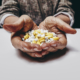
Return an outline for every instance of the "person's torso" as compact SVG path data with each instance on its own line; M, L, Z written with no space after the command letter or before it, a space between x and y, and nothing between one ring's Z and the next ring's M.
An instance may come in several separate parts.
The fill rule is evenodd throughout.
M59 0L18 0L20 9L21 10L21 14L25 14L31 17L33 21L37 24L38 24L48 16L50 16L54 15L55 9L57 5L58 1Z

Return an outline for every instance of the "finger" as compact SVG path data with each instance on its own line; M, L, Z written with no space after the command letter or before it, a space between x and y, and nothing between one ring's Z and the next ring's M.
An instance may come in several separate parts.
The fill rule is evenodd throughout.
M40 52L42 50L40 46L36 44L32 44L28 42L20 41L21 50L23 50L25 52Z
M30 43L27 43L21 40L22 39L18 36L15 36L11 38L12 45L16 48L22 50L24 52L36 52L32 49L34 48L30 48L32 47L28 44Z
M38 52L33 52L35 53L31 52L33 53L29 52L27 54L32 57L37 58L43 57L42 56L42 54Z
M57 37L59 37L59 43L57 44L57 48L60 49L64 49L65 48L67 44L67 40L65 35L63 34L58 34Z
M72 28L66 23L58 18L53 17L51 16L52 17L47 17L44 21L45 28L46 27L51 29L52 27L56 27L61 30L67 33L75 34L76 32L76 30Z
M41 52L35 52L35 57L40 58L44 55L41 54Z
M63 21L57 18L56 19L56 26L61 30L67 33L75 34L76 32L77 31L69 26L71 25L69 25Z
M50 44L48 43L43 43L41 46L42 49L44 50L48 50L50 46Z
M32 44L21 40L21 39L20 35L16 33L12 33L11 40L12 44L15 48L20 49L24 52L32 52L41 51L42 50L40 46L37 44Z
M51 46L55 48L56 49L64 49L65 48L67 44L67 40L64 34L59 34L56 36L60 38L59 39L58 41L54 41L50 42Z
M40 45L32 43L31 45L30 43L30 47L34 49L34 51L42 51L42 49Z
M30 43L25 43L24 41L20 41L18 42L17 42L16 46L17 44L17 48L26 53L30 56L33 57L42 57L42 55L39 51L38 53L39 50L35 50L33 47L38 47L36 46L31 47L33 46L30 46Z
M41 46L43 50L47 50L45 51L52 52L57 50L53 47L52 47L50 43L43 43Z
M25 54L27 54L32 57L35 57L35 53L28 52Z
M20 41L20 49L24 52L35 52L33 48L31 47L29 42Z
M44 56L48 54L49 54L49 52L45 50L40 53Z
M50 48L46 51L50 52L54 52L58 50L57 49L51 46L52 47L48 47Z

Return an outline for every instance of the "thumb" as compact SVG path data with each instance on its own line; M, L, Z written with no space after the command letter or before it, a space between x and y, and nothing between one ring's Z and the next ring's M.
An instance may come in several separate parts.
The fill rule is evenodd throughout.
M69 25L63 21L57 18L56 19L56 27L65 32L66 33L75 34L76 32L77 31L69 26L71 25Z
M44 22L46 27L49 28L55 27L61 30L62 31L64 31L66 33L75 34L76 32L77 31L69 26L71 25L69 25L60 19L58 18L53 17L49 17L45 19Z
M4 24L3 27L5 29L8 31L12 32L16 32L22 29L24 22L24 20L20 18L14 23L8 24Z

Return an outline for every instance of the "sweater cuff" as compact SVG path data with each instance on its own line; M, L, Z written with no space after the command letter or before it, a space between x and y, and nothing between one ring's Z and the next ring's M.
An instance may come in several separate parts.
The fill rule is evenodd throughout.
M65 12L60 12L54 15L55 17L61 14L67 15L70 19L70 26L72 27L74 23L74 19L73 18L69 13Z

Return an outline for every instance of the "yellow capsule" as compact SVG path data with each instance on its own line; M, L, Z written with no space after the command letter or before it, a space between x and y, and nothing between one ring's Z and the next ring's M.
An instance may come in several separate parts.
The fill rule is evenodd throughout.
M24 38L25 41L27 39L25 35Z
M45 33L40 33L42 35Z
M40 39L45 39L45 37L41 37Z
M53 37L53 40L59 40L59 37Z
M29 37L29 35L27 33L24 37L24 39L28 39Z
M32 43L37 43L34 39Z
M53 38L53 36L51 35L46 36L44 36L49 38L47 39Z
M41 37L39 40L40 44L42 42L45 42L45 37Z
M38 44L40 45L41 44L38 40L37 43Z
M34 31L33 33L34 37L36 35L36 31Z
M39 41L41 42L39 43L45 42L45 40L43 39Z
M39 36L35 35L35 38L38 39L38 37Z
M30 35L29 37L31 37Z
M44 34L47 36L51 35L52 37L53 35L53 34L49 32L49 33Z
M37 40L39 39L37 38L36 38Z
M35 30L36 32L41 33L41 31L39 30Z

